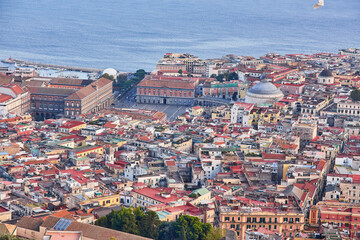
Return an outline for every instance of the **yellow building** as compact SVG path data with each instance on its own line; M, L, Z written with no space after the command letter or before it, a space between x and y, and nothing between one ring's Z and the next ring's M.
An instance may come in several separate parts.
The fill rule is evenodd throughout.
M264 122L273 123L277 123L277 122L280 117L280 110L276 109L267 109L265 113L263 115Z
M237 239L245 239L245 230L257 229L263 227L274 232L280 233L283 237L294 237L294 234L302 230L305 222L304 214L298 209L291 208L288 204L287 207L278 208L272 207L251 207L229 206L224 206L220 207L220 228L236 231Z
M82 147L70 150L68 156L70 158L75 158L86 157L91 153L102 154L100 155L104 154L104 150L103 146L85 146L83 147Z
M120 203L120 196L119 194L116 194L112 195L106 196L90 199L89 199L79 203L80 206L89 205L106 207L110 207L112 206L119 205Z
M0 206L0 221L2 222L7 221L12 219L12 216L11 211L5 208Z
M277 123L280 118L280 110L276 109L271 109L258 107L254 107L251 111L249 115L249 123L252 125L261 125L265 122L272 123Z
M190 153L192 150L192 139L189 137L180 137L182 138L178 138L174 139L173 146L176 150L183 152L185 152Z
M81 130L81 129L86 127L86 123L85 122L75 121L70 121L66 122L62 125L59 128L59 132L66 133L72 133L70 132L77 130L75 131Z
M201 116L203 114L204 110L204 108L200 106L195 106L193 107L192 108L192 115L195 116Z
M223 106L219 106L217 107L213 107L211 110L211 118L214 119L228 120L229 122L231 119L231 108L230 108Z

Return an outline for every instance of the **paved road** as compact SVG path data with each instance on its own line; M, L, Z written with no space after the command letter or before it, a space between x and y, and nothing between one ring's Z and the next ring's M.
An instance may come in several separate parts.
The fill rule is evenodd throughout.
M123 94L120 98L116 99L114 103L114 107L120 108L139 109L155 110L166 113L167 115L167 120L170 121L176 120L177 117L185 113L188 106L165 105L157 104L142 104L136 103L135 96L136 98L136 88L134 88Z

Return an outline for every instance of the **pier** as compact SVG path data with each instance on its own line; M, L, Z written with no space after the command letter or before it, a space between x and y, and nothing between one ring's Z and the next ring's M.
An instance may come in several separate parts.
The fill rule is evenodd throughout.
M87 72L91 73L94 72L102 72L103 70L104 69L92 68L79 67L62 65L51 64L47 64L34 62L30 62L16 59L9 58L9 59L2 60L3 63L15 64L20 66L27 67L33 67L37 69L41 69L46 68L60 70L67 70L72 71Z

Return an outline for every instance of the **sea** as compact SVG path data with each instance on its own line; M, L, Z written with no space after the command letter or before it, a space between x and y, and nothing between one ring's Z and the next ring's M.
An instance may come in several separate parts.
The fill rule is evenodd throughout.
M23 60L55 64L99 68L114 68L120 71L129 72L141 69L148 71L155 69L156 62L166 53L172 52L193 54L203 59L218 58L227 54L246 55L258 57L270 52L282 54L295 53L337 52L342 48L360 48L360 0L325 0L325 6L314 11L313 6L318 0L113 0L0 0L0 59L15 58Z

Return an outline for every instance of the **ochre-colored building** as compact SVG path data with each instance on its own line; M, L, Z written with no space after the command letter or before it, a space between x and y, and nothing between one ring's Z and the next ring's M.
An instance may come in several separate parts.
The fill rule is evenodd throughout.
M262 227L280 234L285 237L294 237L294 233L302 230L305 222L304 215L300 209L288 206L280 207L251 207L229 206L224 206L220 207L220 228L236 231L237 239L245 239L245 231Z
M139 103L167 104L172 105L193 105L195 94L195 88L198 82L198 78L183 77L164 77L160 76L148 75L138 84L137 88L137 92L136 101Z
M326 223L332 225L341 231L345 231L349 233L348 236L351 239L360 239L360 204L355 204L349 205L349 203L345 203L328 201L322 201L316 205L318 212L311 215L308 222L315 222L319 215L321 224Z
M101 78L97 80L75 92L69 96L65 98L65 116L69 117L74 115L90 113L90 112L95 113L105 108L110 107L113 102L113 82L110 80L105 78Z

